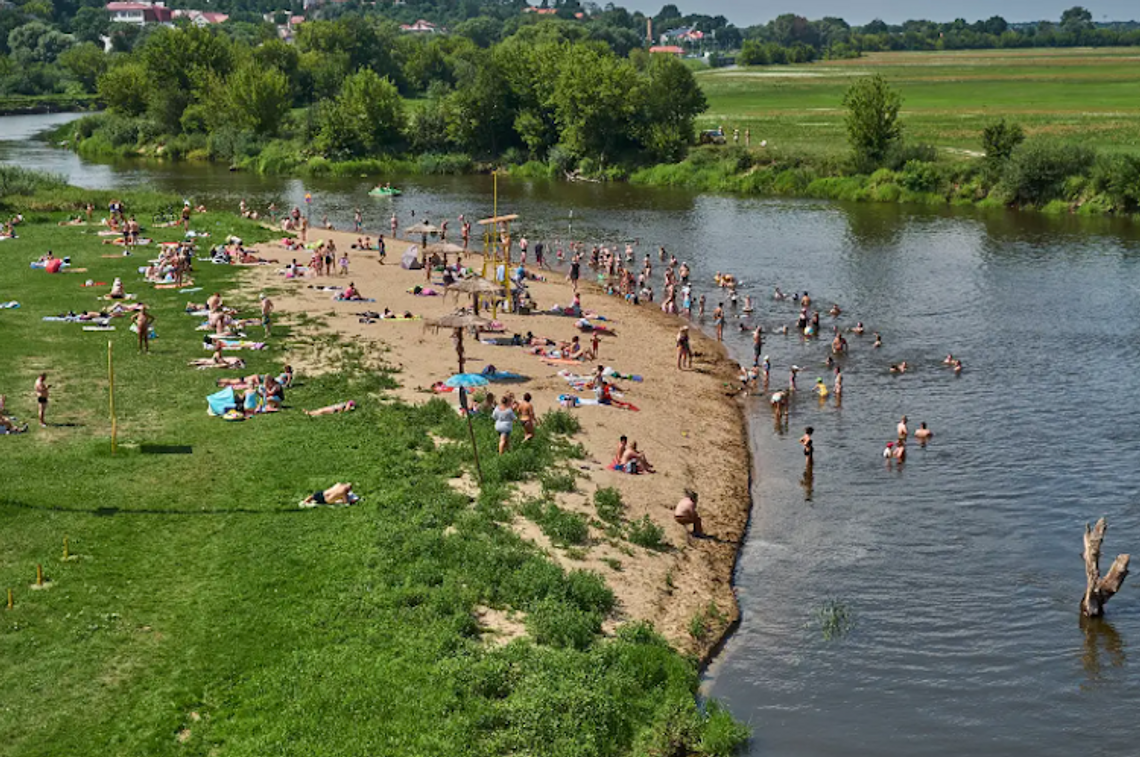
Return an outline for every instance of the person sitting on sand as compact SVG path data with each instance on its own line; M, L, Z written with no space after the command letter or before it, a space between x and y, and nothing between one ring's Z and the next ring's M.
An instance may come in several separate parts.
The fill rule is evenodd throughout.
M355 410L356 404L353 400L346 401L314 410L302 410L305 414L311 417L341 413Z
M265 410L270 413L280 409L284 399L284 388L272 375L266 374L264 383Z
M344 504L351 504L360 498L352 492L353 483L342 483L338 482L324 491L319 491L315 492L304 500L302 504L313 506L319 505L343 503Z
M697 504L698 496L696 492L690 489L684 489L684 496L678 503L675 509L674 516L675 522L686 528L689 524L693 526L692 532L693 536L702 536L703 534L701 518L697 512Z
M612 467L616 467L620 466L623 457L628 447L628 437L625 435L621 435L611 464Z
M291 365L285 365L281 374L275 380L284 387L292 387L294 376L294 372Z
M356 288L354 282L350 282L349 286L344 291L341 299L346 300L360 301L364 299Z
M636 441L631 441L623 454L620 465L629 473L638 473L643 472L652 473L656 472L644 453L640 452Z

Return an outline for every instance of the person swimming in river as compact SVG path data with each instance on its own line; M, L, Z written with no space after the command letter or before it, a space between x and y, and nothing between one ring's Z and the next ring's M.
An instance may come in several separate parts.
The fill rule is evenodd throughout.
M908 364L905 360L899 363L891 364L888 371L892 374L902 374L907 372L908 368Z
M872 348L882 348L882 340L881 336L878 332L874 332L874 336L875 340Z
M863 335L865 330L863 323L860 320L851 330L851 332L857 335Z
M933 436L933 432L927 427L927 423L924 421L920 423L920 427L915 431L914 436L919 441L922 446L925 446L926 442Z
M840 308L837 303L833 303L831 307L828 312L833 317L838 317L842 312Z

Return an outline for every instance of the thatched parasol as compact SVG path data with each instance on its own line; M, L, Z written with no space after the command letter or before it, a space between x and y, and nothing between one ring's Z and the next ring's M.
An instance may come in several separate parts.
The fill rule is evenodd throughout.
M430 321L429 325L445 328L462 329L471 327L478 328L484 328L493 325L491 320L475 314L467 313L452 313Z
M477 276L460 280L446 287L446 290L450 292L461 292L475 295L482 294L501 294L504 290L503 286L485 278Z
M405 234L419 234L424 235L431 234L433 235L439 233L439 228L433 225L421 222L417 224L410 226L405 229Z

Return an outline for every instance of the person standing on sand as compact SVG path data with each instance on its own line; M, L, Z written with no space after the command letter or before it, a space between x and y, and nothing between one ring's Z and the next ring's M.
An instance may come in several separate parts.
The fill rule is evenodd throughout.
M690 338L688 326L681 326L676 338L677 364L677 369L691 368L692 364L692 355Z
M260 302L262 321L265 337L268 338L271 334L272 314L274 310L274 304L266 295L262 294L260 298Z
M713 314L714 323L716 328L716 335L718 342L723 342L723 330L725 321L725 317L722 303L719 303Z
M377 242L378 252L379 264L383 266L386 256L386 243L382 233L378 237L378 244Z
M41 427L46 428L46 410L49 400L49 394L50 386L47 382L47 372L40 374L34 385L34 391L36 395L38 407L38 419Z
M704 536L701 519L697 511L698 494L690 489L684 489L684 496L675 507L674 518L676 522L686 528L687 533L687 526L693 525L692 536Z
M575 255L572 259L568 276L571 282L574 292L577 293L578 289L578 283L580 275L580 259L578 255Z

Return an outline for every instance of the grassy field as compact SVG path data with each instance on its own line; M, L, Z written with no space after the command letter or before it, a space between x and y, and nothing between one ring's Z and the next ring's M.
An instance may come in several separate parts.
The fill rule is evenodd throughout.
M1081 142L1104 151L1140 151L1140 56L1134 48L896 53L877 53L853 60L822 62L808 65L709 70L697 74L711 106L699 122L702 129L722 124L727 131L751 129L753 148L763 139L786 155L829 156L846 151L841 96L853 77L879 72L904 96L901 116L908 140L932 144L952 155L979 151L982 126L1003 117L1021 123L1029 135L1046 134Z
M19 300L20 309L0 310L0 391L8 395L9 412L33 423L30 433L0 437L0 589L14 589L15 609L1 610L0 755L304 755L579 755L666 754L682 747L701 754L727 754L742 738L740 727L715 706L698 712L696 667L644 626L627 626L611 639L598 633L614 599L601 577L582 571L565 572L503 524L514 515L505 504L506 487L575 456L572 419L552 413L540 426L537 442L498 458L489 422L476 426L488 484L475 502L447 484L466 465L465 427L443 402L413 408L385 398L397 378L347 347L344 372L324 377L303 376L286 397L287 411L234 424L206 416L204 399L222 372L189 370L186 360L204 355L195 319L182 313L187 298L235 289L232 269L198 263L195 295L149 289L134 271L145 256L109 259L95 235L54 225L59 215L30 214L18 240L0 242L0 301ZM117 274L152 307L157 319L152 355L139 355L122 319L113 333L86 333L73 324L43 322L41 317L99 305L84 279L109 282ZM504 645L486 642L476 609L482 606L518 611L529 637ZM365 499L355 507L300 510L299 499L336 481L352 481ZM301 340L284 325L264 353L250 352L247 373L278 370ZM107 337L114 343L121 451L110 454L106 366ZM47 371L54 391L47 430L36 427L31 386L38 372ZM236 219L210 215L197 226L217 237L233 232L253 241L266 232ZM89 271L52 276L28 267L48 248ZM309 418L298 410L350 399L360 404L353 414ZM44 565L51 589L31 591L37 563ZM74 558L61 560L65 536Z

